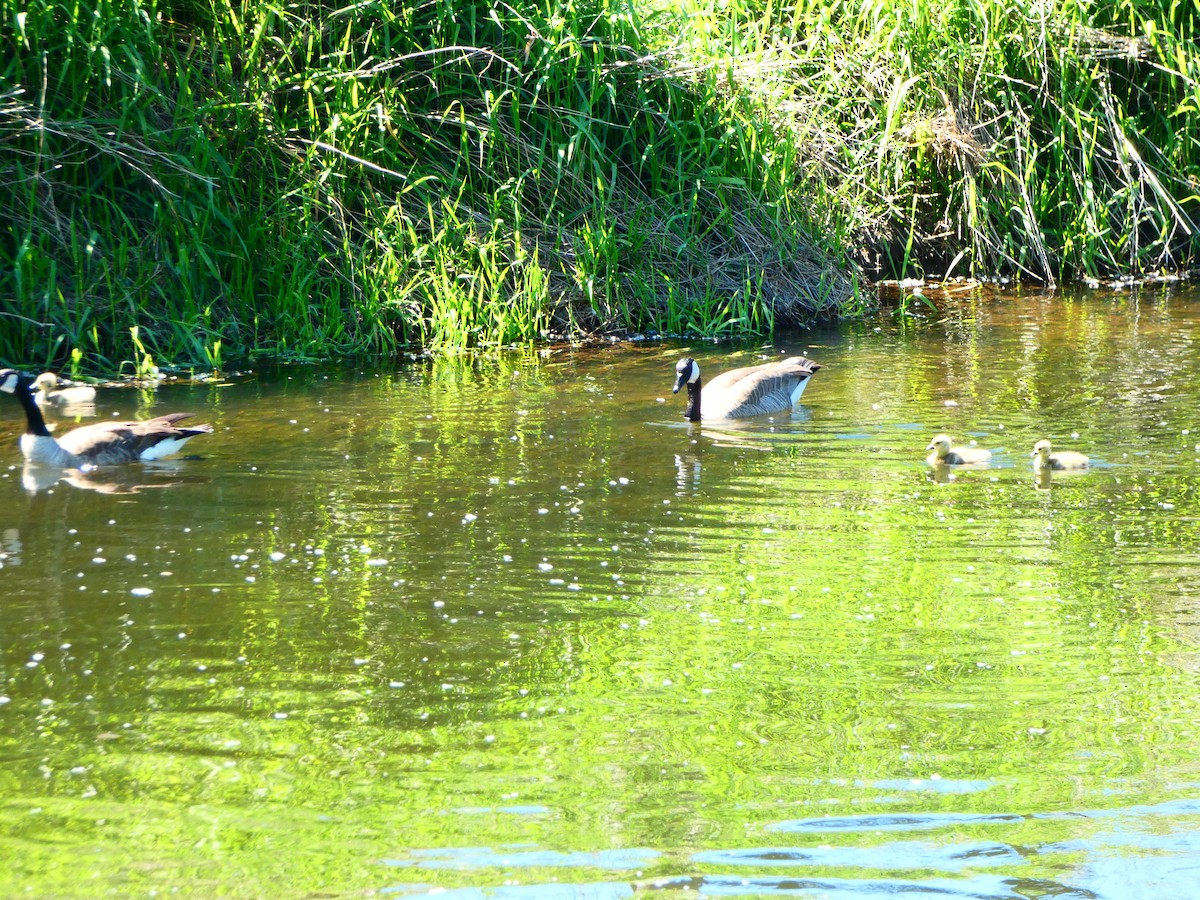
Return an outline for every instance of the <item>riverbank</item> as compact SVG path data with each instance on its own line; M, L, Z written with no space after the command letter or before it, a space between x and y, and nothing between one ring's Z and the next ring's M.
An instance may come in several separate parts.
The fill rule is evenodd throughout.
M1192 41L1194 13L1136 1L1046 10L1046 4L801 3L783 13L764 3L619 4L598 0L561 9L481 3L276 7L254 2L218 7L116 0L94 10L53 0L0 0L6 62L0 80L0 215L1 360L128 373L156 362L217 368L232 358L319 359L621 330L728 335L769 331L778 323L861 315L872 303L869 281L882 277L997 275L1042 281L1136 275L1184 267L1196 259L1200 150L1187 127L1200 109L1200 58Z

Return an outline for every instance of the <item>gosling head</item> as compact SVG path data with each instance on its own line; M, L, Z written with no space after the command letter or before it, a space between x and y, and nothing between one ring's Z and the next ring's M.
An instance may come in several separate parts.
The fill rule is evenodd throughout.
M698 365L695 360L689 357L685 357L678 362L676 366L677 378L673 389L673 393L678 393L685 384L693 384L700 378L700 370Z
M36 377L33 383L33 387L40 391L49 392L57 388L58 382L57 376L53 373L49 372L44 372Z
M939 457L945 457L950 451L952 444L951 438L945 434L937 434L931 441L925 450L934 452Z
M1043 461L1048 460L1052 449L1051 441L1042 439L1038 441L1034 446L1030 456L1038 458Z

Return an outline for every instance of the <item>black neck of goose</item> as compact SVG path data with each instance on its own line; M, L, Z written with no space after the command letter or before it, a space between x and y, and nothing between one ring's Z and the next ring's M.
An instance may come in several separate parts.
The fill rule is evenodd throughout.
M684 417L688 421L699 422L701 418L701 379L697 378L694 382L689 382L687 386L688 394L688 401Z
M51 436L40 409L37 405L27 383L21 378L18 382L14 392L26 415L27 421L26 433L35 436Z

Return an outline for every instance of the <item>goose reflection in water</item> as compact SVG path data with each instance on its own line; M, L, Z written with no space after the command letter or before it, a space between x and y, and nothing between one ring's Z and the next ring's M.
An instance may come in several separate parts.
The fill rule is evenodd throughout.
M51 489L61 482L75 488L105 494L136 494L148 489L177 487L187 483L206 483L211 479L188 472L184 478L186 458L141 464L137 467L110 467L79 469L67 469L39 463L26 462L22 470L22 485L28 493L34 494Z

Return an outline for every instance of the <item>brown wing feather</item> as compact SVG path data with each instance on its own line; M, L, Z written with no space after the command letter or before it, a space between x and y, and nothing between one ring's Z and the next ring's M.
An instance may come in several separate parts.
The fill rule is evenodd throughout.
M731 370L718 376L703 387L705 399L712 398L708 408L718 415L744 409L740 414L769 414L790 408L792 391L799 382L813 374L821 366L803 357L792 357L774 363Z
M191 417L191 413L174 413L144 421L104 422L75 429L59 438L58 443L63 449L97 465L112 465L136 460L146 450L165 440L186 438L212 432L212 426L207 424L184 428L176 427L175 423Z

